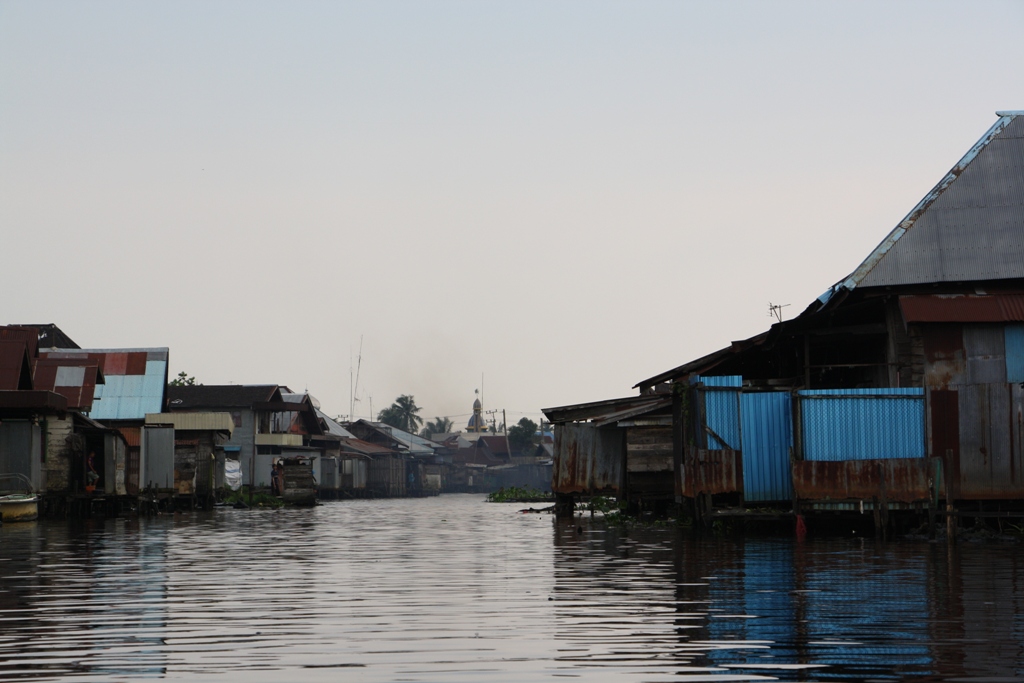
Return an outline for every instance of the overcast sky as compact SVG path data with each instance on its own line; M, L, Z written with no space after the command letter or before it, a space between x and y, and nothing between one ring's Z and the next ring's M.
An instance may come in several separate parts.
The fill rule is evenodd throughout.
M402 2L33 2L0 2L0 224L3 230L1 323L56 323L83 347L169 347L171 374L184 370L204 383L277 383L313 393L330 415L349 413L350 370L362 339L358 416L378 411L401 393L413 394L426 416L467 414L483 375L485 409L507 409L510 423L550 406L630 395L638 381L768 328L768 302L784 304L790 318L857 264L995 121L995 110L1024 108L1024 3L1020 2Z

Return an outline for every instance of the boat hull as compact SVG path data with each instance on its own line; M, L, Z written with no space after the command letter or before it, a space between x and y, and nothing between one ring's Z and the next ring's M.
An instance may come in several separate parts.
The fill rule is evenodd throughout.
M34 521L38 518L38 499L34 496L4 496L0 498L0 521L5 523Z

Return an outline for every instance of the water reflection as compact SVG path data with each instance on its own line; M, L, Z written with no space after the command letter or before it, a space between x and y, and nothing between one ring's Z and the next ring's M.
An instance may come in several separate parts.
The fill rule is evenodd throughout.
M855 540L697 539L675 528L616 528L588 519L558 523L547 516L518 514L516 506L484 504L479 496L448 496L423 500L338 502L309 510L241 511L79 524L48 522L0 527L0 680L377 681L535 681L567 676L589 681L999 679L1024 677L1024 558L1018 546L888 543Z
M562 638L573 645L565 649L560 660L631 675L635 680L755 680L762 677L786 680L893 680L913 677L921 679L1024 680L1024 556L1017 545L965 545L953 548L929 543L878 543L862 540L821 540L799 543L786 539L698 539L677 530L579 528L575 523L556 528L556 589L560 601L556 613Z

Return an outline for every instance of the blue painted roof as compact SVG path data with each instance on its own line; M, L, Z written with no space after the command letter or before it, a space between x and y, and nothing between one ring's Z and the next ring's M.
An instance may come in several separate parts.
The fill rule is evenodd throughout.
M153 349L149 351L164 353L151 353L146 362L145 375L135 375L113 374L106 375L106 384L97 384L92 410L88 413L90 418L98 421L109 420L126 420L145 419L146 413L163 413L164 399L167 377L167 349Z

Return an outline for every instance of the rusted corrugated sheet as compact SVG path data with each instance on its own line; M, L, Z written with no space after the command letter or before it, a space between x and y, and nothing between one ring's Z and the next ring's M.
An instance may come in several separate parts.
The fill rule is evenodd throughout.
M7 341L21 341L25 343L28 351L29 358L32 359L36 358L38 354L38 349L39 329L29 326L5 326L0 328L0 340Z
M611 428L601 429L587 423L571 423L555 426L555 437L552 490L556 493L575 493L590 494L603 493L618 494L621 488L623 477L624 441L623 430Z
M930 498L929 477L934 466L928 458L911 459L835 461L797 461L792 464L793 487L797 498L809 501L840 500L870 500L876 497L880 500L910 503L920 501L926 501Z
M67 410L67 402L66 398L56 393L47 391L21 390L12 391L0 390L0 409L31 412L35 411L46 412L62 412Z
M931 440L931 455L941 460L946 477L942 483L942 493L954 499L958 498L959 490L960 453L959 408L959 394L958 390L942 389L932 389L928 395L928 404Z
M131 447L140 447L141 443L141 428L137 427L118 427L117 429L125 439L128 446Z
M737 450L710 450L689 447L685 453L682 483L683 496L693 498L702 493L715 494L741 492L743 487L742 454Z
M966 372L966 356L964 348L962 331L960 325L928 325L920 327L925 356L924 382L927 387L941 389L964 383Z
M0 340L0 390L27 390L32 389L30 362L27 344L21 340Z
M64 359L40 358L34 363L33 381L38 389L53 391L67 397L69 408L89 412L92 407L97 381L102 380L97 361L86 359Z
M989 295L907 295L899 297L899 304L905 323L946 323L1020 322L1024 321L1024 293L1001 293Z

